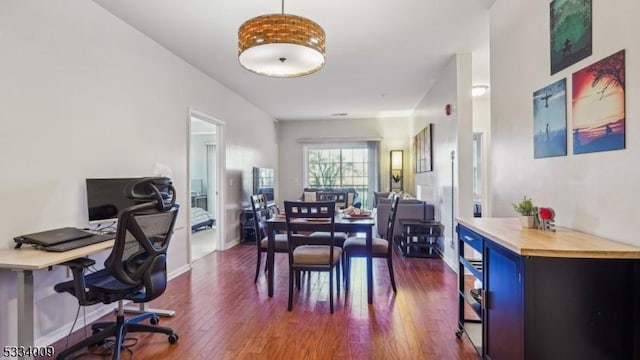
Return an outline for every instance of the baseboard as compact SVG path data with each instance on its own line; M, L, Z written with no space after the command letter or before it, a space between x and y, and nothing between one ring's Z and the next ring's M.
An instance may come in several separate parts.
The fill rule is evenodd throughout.
M222 250L222 251L227 250L235 246L240 244L240 239L238 238L235 239L230 242L226 242L223 246L225 247Z
M459 264L457 263L451 262L451 260L443 257L444 262L456 273L458 273L459 270L458 267Z
M76 325L76 332L84 326L85 323L90 324L108 314L113 313L113 304L108 305L103 305L93 311L86 314L86 322L82 316L83 311L81 308ZM66 337L70 332L73 321L72 321L53 332L41 337L34 339L34 346L48 346ZM88 330L89 337L91 331Z
M188 263L185 265L168 273L168 280L170 281L182 274L187 272L191 270L191 268Z

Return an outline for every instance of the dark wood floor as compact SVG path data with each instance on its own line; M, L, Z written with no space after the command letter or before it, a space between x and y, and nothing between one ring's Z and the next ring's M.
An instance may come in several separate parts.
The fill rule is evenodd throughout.
M457 275L439 259L415 259L403 258L396 253L394 260L398 290L397 294L392 293L385 260L374 259L374 305L367 305L363 259L353 261L351 291L345 296L344 287L333 314L329 313L327 275L314 273L304 281L302 290L294 297L293 311L287 312L288 278L286 255L276 254L275 293L273 299L267 296L266 276L262 274L257 284L253 283L255 264L255 245L240 245L226 251L214 253L195 262L192 270L171 281L165 294L151 303L151 307L175 309L178 314L173 318L161 318L161 325L170 326L181 336L177 344L171 346L164 335L130 333L128 337L137 338L137 344L130 347L135 359L471 359L479 358L468 339L457 339L455 335L457 324ZM84 334L80 331L72 334L71 343ZM64 346L64 341L53 344L59 352ZM122 359L131 358L127 352Z

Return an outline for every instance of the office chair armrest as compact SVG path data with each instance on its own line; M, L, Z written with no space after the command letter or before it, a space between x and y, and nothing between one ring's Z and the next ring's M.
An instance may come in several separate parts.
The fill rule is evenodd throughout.
M71 269L73 276L73 281L54 285L54 290L58 292L69 292L77 298L80 304L89 304L87 296L84 275L84 270L89 267L94 265L95 261L89 258L80 258L72 260L60 264L68 267ZM73 286L70 289L71 282Z
M60 265L66 266L72 269L83 269L95 265L95 260L88 258L80 258L76 259L61 263Z

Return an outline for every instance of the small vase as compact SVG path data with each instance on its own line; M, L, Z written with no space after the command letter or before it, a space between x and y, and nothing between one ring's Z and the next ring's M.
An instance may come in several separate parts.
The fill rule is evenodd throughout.
M535 226L535 216L530 216L520 215L519 218L520 223L523 229L524 228L534 228Z

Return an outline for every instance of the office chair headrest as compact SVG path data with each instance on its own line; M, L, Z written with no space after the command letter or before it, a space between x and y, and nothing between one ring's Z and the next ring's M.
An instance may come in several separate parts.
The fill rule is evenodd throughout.
M156 202L158 211L168 211L175 203L175 190L170 179L166 177L147 177L132 181L125 187L125 195L137 203Z

